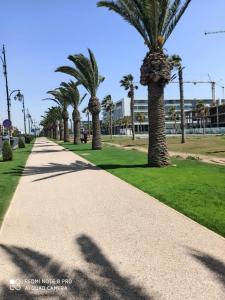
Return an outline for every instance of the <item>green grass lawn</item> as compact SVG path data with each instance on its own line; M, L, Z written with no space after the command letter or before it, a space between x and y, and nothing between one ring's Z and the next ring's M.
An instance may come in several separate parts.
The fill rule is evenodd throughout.
M197 161L177 159L173 159L172 163L177 166L172 166L165 168L150 168L146 167L146 154L133 150L126 150L113 147L107 146L101 151L93 151L90 144L83 145L74 145L70 143L62 143L63 146L76 153L100 167L117 176L147 193L153 196L162 202L220 234L225 237L225 167L203 163Z
M20 174L15 174L15 176L12 176L11 172L19 167L24 167L26 163L28 157L31 151L32 147L33 144L26 144L26 148L21 149L17 149L13 151L14 157L13 161L11 161L3 162L1 156L0 159L0 225L1 225L3 218L17 186L20 176Z
M204 136L200 135L196 136L190 136L190 135L186 137L186 143L181 145L180 140L180 136L176 137L172 136L168 136L167 139L168 147L170 151L190 153L221 157L225 157L225 136ZM147 148L148 142L147 138L139 138L134 141L129 137L123 137L125 136L118 137L114 137L112 142L108 136L104 136L102 141L116 143L125 146L138 146L142 147Z

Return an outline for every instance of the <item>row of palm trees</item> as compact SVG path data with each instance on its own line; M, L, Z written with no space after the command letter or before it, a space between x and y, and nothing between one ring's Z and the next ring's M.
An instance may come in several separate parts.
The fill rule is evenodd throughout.
M137 30L142 37L145 45L149 48L140 70L141 74L140 83L148 88L148 109L149 131L148 164L151 167L161 167L169 165L170 161L166 142L165 127L164 94L164 89L171 79L171 72L174 66L174 61L164 52L164 45L172 33L191 1L191 0L116 0L112 1L97 1L97 7L105 7L118 14ZM99 85L103 82L104 78L99 73L97 64L94 55L90 49L88 49L89 57L87 57L82 54L71 55L67 58L73 63L73 66L63 66L58 68L55 72L62 72L72 76L76 81L74 85L82 85L86 90L90 97L88 105L88 109L92 116L93 135L92 140L92 149L102 149L100 122L99 116L101 108L101 104L97 96ZM121 81L121 85L127 90L131 98L131 112L132 118L134 121L133 101L134 103L134 91L136 88L132 77L128 76ZM61 95L65 95L68 91L68 87L61 85L53 94L55 101L61 99ZM68 117L66 113L66 104L61 100L60 104L63 114L64 126L66 129L66 121ZM135 138L133 122L132 121L133 135L133 139ZM67 137L64 129L64 141ZM182 68L178 66L178 70L182 72Z

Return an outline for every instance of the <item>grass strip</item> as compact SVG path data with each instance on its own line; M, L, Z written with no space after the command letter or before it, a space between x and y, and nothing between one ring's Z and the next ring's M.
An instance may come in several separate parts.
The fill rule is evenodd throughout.
M26 148L17 149L13 151L13 153L14 157L12 161L5 161L7 162L2 161L2 157L0 157L0 226L2 222L4 215L6 212L15 191L19 181L21 175L24 168L29 155L32 149L33 145L33 143L29 144L26 144ZM15 176L12 176L12 172L13 174Z
M179 159L176 158L172 159L173 166L165 168L147 168L146 163L147 159L146 154L133 150L126 150L114 147L105 146L103 150L91 150L91 144L74 145L71 143L62 143L61 145L83 157L98 166L138 188L178 211L221 235L225 237L225 167L221 166L202 163L200 161Z

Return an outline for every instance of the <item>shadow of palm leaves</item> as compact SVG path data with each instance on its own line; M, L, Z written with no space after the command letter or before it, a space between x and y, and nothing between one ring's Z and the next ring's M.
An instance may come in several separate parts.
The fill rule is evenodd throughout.
M215 275L215 279L220 282L223 286L225 289L225 266L224 262L220 261L219 259L208 254L191 248L188 248L191 256L196 260L202 264L206 267Z
M5 251L9 256L11 260L19 269L18 278L23 279L44 279L48 278L57 279L72 279L72 284L68 285L68 289L64 290L58 289L52 290L40 289L35 291L31 290L27 290L23 287L20 291L11 291L9 286L4 283L0 285L1 290L0 297L1 300L28 299L69 299L88 300L93 299L108 300L153 300L153 297L148 296L140 286L133 284L129 278L123 277L111 262L106 257L98 246L89 236L82 235L75 240L79 247L84 259L87 264L87 270L74 269L72 270L65 270L61 264L49 256L42 254L31 249L12 246L0 245L1 249ZM48 285L40 284L36 286L50 286ZM50 285L53 287L57 287L57 285Z
M20 166L11 170L11 171L3 173L5 174L25 176L39 175L46 174L51 174L51 175L33 180L34 182L43 180L48 179L59 176L76 172L84 170L99 170L99 168L85 162L77 160L77 161L68 165L64 164L54 163L49 163L48 165L42 166L27 166L24 170L23 166Z

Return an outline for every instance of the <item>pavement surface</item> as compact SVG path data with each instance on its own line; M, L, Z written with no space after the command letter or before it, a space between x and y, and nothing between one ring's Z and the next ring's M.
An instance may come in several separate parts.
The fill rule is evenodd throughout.
M70 299L155 300L162 299L181 300L185 299L196 300L225 300L225 239L193 221L125 182L94 166L79 156L44 138L38 138L26 166L0 231L0 300L27 299Z

